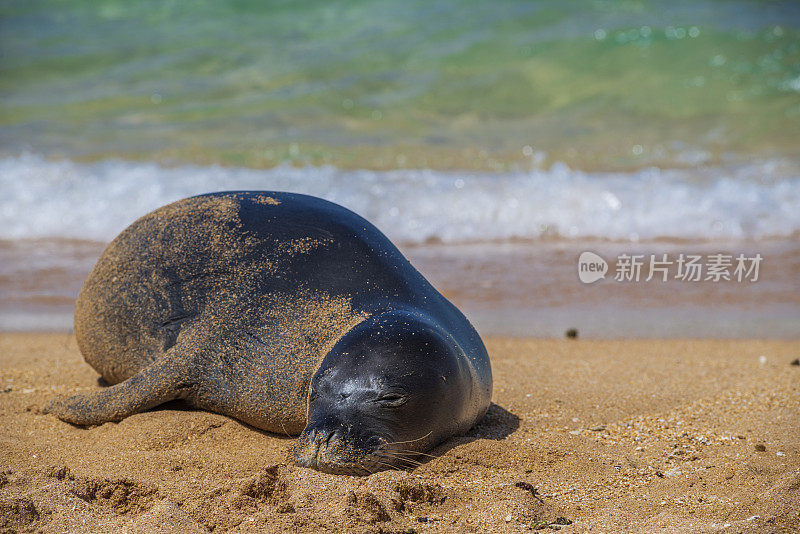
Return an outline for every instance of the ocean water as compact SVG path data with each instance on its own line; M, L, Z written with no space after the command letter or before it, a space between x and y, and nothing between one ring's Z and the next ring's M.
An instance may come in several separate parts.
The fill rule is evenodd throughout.
M592 169L686 166L759 156L798 156L800 133L800 4L794 1L690 0L501 0L490 2L459 0L265 2L252 0L183 2L102 0L96 2L5 0L0 7L0 144L8 154L26 150L47 155L101 159L115 156L268 167L283 162L355 168L399 167L501 170L508 166L563 162L573 168Z
M0 160L0 239L58 238L109 241L135 219L166 203L214 190L263 190L290 191L318 196L343 205L367 218L399 244L468 243L565 239L582 240L641 241L798 239L800 235L800 167L790 161L770 160L733 165L664 170L651 167L629 172L588 172L573 170L561 162L543 170L504 172L445 171L404 169L391 171L343 170L332 167L294 167L285 165L270 169L193 166L164 167L158 164L114 160L81 164L68 160L52 161L37 155L25 154Z
M0 330L70 328L72 304L81 283L106 242L142 214L171 201L216 189L272 189L313 194L337 202L367 217L403 248L412 261L488 334L559 335L572 326L591 336L798 336L800 326L800 4L793 1L678 0L496 1L229 1L163 2L6 0L0 10ZM763 277L754 284L579 284L574 266L583 249L611 256L622 253L761 253L765 257Z
M796 337L800 332L800 172L791 160L767 160L748 163L663 170L653 167L629 171L576 171L561 163L542 170L492 172L397 169L384 171L282 165L271 169L188 165L167 167L157 163L117 160L83 163L24 154L0 160L0 330L70 329L73 302L83 280L108 241L138 217L166 203L206 191L252 189L293 191L327 198L362 214L384 231L434 284L459 306L485 335L560 336L571 327L590 337ZM677 258L680 254L764 257L757 281L675 281L644 281L626 283L614 282L615 261L621 254ZM598 253L611 264L609 278L590 285L579 282L577 258L586 250Z

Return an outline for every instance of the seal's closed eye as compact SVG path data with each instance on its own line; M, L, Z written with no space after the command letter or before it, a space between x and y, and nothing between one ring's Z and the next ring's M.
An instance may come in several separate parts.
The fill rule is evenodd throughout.
M400 406L404 404L408 401L408 396L399 393L391 392L379 394L379 396L375 398L375 402L379 403L385 406L396 407Z

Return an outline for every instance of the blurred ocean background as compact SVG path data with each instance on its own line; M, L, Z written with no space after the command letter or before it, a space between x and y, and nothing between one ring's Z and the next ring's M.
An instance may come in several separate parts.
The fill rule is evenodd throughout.
M273 189L315 194L353 209L380 227L440 289L463 308L484 334L559 335L572 326L589 336L800 336L800 3L791 1L682 0L317 2L3 1L0 12L0 330L71 328L71 303L103 245L137 217L165 203L197 193L228 189ZM761 253L765 259L758 283L617 283L607 280L586 287L577 280L577 256L589 249L611 258L620 253Z

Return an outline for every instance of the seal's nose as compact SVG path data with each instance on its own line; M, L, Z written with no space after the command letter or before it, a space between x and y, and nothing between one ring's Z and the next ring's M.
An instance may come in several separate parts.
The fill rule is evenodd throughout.
M315 449L314 456L316 463L319 463L320 459L325 459L330 451L332 443L337 442L337 430L323 429L316 430L315 428L313 438L314 447Z
M341 435L341 425L330 417L312 422L303 432L297 441L294 452L295 461L300 465L307 467L319 468L321 464L329 463L336 457L342 442Z

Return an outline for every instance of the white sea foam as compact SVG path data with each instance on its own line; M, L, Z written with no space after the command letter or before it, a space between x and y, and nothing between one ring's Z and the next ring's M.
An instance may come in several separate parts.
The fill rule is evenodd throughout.
M698 239L739 239L794 236L800 232L800 172L794 164L778 161L762 161L745 165L677 170L646 169L628 173L589 173L572 170L563 164L529 172L483 173L400 170L380 172L319 167L294 168L287 166L266 170L212 166L163 167L156 164L112 160L93 164L79 164L68 160L51 161L37 155L27 154L0 159L0 239L55 237L109 240L140 215L171 201L208 191L253 189L289 191L316 195L341 204L368 218L394 240L413 243L434 239L450 242L541 238L547 236L641 240L657 238Z

